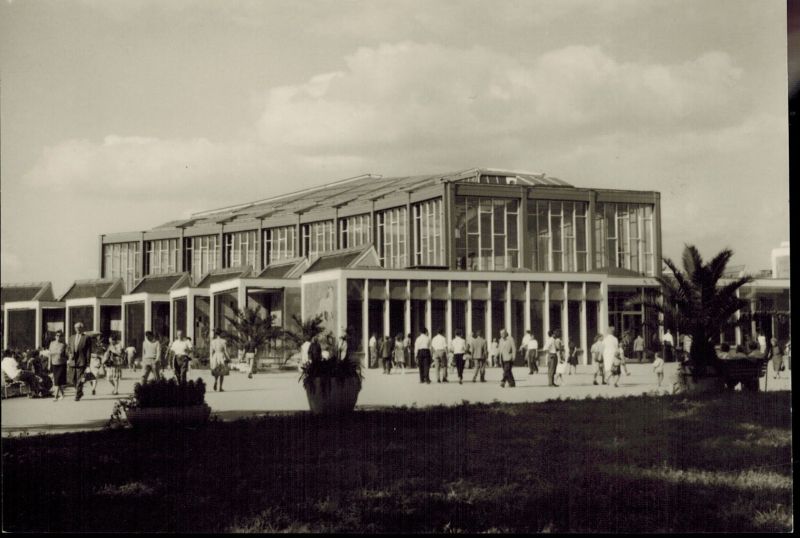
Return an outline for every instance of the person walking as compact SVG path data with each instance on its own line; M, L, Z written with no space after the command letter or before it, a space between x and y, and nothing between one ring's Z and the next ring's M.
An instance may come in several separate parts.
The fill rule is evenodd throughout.
M490 364L492 367L499 366L500 363L499 358L499 343L497 338L493 338L489 346L489 350Z
M436 371L437 383L448 383L447 372L448 367L447 352L447 342L440 329L431 341L431 347L436 365Z
M519 354L523 362L527 365L527 344L532 338L530 330L526 330L523 336L519 349ZM529 369L529 373L533 373L530 370L530 365L528 365Z
M56 388L54 402L64 398L64 388L67 383L66 369L67 357L67 347L64 341L62 331L58 330L55 334L55 339L49 343L48 353L49 369L52 373L53 379L53 383Z
M227 349L227 342L222 338L220 329L216 328L213 333L213 337L209 345L210 355L209 365L214 380L213 391L224 392L223 385L224 378L229 372L230 355Z
M603 356L603 335L599 334L595 337L591 350L592 360L594 367L593 384L598 386L597 377L599 375L603 384L606 384L606 380Z
M393 355L394 361L398 368L400 369L401 375L405 374L405 357L406 353L405 346L405 342L402 333L398 333L394 340L394 344Z
M578 356L578 350L576 345L572 341L569 345L569 352L567 362L567 374L572 375L573 373L577 374Z
M135 360L136 352L136 348L131 344L125 348L125 352L127 367L133 371L137 370L136 369L136 364Z
M430 384L431 382L429 373L431 361L430 342L427 328L423 328L420 334L416 339L414 346L414 351L419 369L420 383L425 383Z
M526 336L530 336L524 346L525 350L525 356L527 364L529 368L529 374L534 374L539 372L538 361L538 342L534 336L528 331L526 331Z
M459 384L463 384L464 359L467 349L467 345L466 341L462 336L460 329L455 331L455 336L451 344L450 348L453 354L456 371L459 380Z
M187 379L189 363L191 359L190 354L192 350L191 342L185 338L182 330L176 331L176 338L171 344L169 349L174 366L174 373L175 377L180 384L186 383Z
M556 367L556 374L554 379L557 383L555 384L559 385L563 384L563 376L567 371L568 362L565 358L563 352L559 357L557 366Z
M501 387L505 388L505 384L507 381L510 387L515 387L515 382L512 369L513 367L513 363L517 350L514 340L504 328L501 332L501 338L499 344L499 349L500 359L502 363L503 371L503 376L501 382Z
M474 384L479 376L481 382L485 382L485 375L487 351L486 342L481 333L482 332L478 331L473 333L472 355L475 362L475 369L472 380Z
M119 394L119 387L122 374L122 370L125 363L125 351L120 341L113 335L109 337L109 344L104 354L103 363L107 372L107 378L113 389L111 393L115 395Z
M373 332L368 342L369 362L369 367L373 368L377 367L378 357L378 347L377 336Z
M157 366L161 356L161 344L154 336L153 331L146 331L144 340L142 346L142 363L143 371L142 384L146 383L152 372L155 380L160 379L160 370Z
M663 337L664 353L664 361L670 361L674 360L674 339L669 329L667 329Z
M411 368L417 367L414 355L412 343L412 336L410 332L403 341L404 351L405 349L406 364Z
M556 387L555 379L556 371L559 359L563 352L563 345L560 338L560 330L552 330L548 332L548 338L546 346L548 357L548 386Z
M67 350L68 356L68 365L72 362L73 372L73 381L76 388L75 401L79 401L83 396L83 386L85 382L86 374L86 370L91 361L92 339L84 334L84 326L82 322L77 322L74 326L75 334L70 337Z
M256 356L257 350L256 346L253 342L249 341L244 345L244 357L247 361L248 365L248 379L252 379L255 372L256 374L257 365Z
M618 366L621 370L621 362L619 359L619 342L615 335L615 326L609 326L606 335L603 339L603 360L606 373L606 378L610 381L612 367L616 359L618 362L619 360Z
M379 344L379 355L381 359L384 374L390 375L392 366L392 344L389 335L384 335Z
M664 375L664 360L659 354L655 354L655 359L653 363L653 369L656 374L658 383L658 387L661 387L663 381Z
M636 338L634 339L633 346L633 351L634 355L640 364L642 362L644 354L644 340L641 334L637 334Z

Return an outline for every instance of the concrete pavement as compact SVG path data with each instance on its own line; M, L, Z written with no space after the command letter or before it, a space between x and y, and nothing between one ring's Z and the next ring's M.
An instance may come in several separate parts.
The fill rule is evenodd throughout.
M457 405L463 401L489 403L495 400L508 403L539 402L559 398L611 397L641 394L656 391L667 393L671 392L676 363L666 364L664 386L658 389L651 364L628 364L631 376L622 376L619 387L592 384L592 366L578 366L578 373L564 378L561 387L548 387L545 372L529 375L526 367L513 368L517 384L516 388L501 388L499 384L502 374L501 368L487 368L487 382L472 384L473 370L465 370L465 384L459 386L456 375L451 373L449 384L437 384L434 370L431 374L432 384L420 384L417 370L408 369L404 375L393 369L392 375L384 375L381 370L367 370L357 407L363 409L397 406ZM2 400L2 434L6 436L26 431L30 433L46 432L53 433L99 429L107 423L117 398L130 395L141 373L124 370L119 396L111 396L111 385L105 380L99 380L97 394L92 397L90 389L80 402L74 402L74 389L69 387L66 400L15 398ZM271 412L306 411L309 406L297 372L258 373L250 380L244 373L234 372L226 378L223 393L212 391L213 379L207 369L189 373L190 380L201 376L207 384L206 401L219 418L227 420ZM791 390L789 371L783 372L783 379L775 380L770 369L767 390Z

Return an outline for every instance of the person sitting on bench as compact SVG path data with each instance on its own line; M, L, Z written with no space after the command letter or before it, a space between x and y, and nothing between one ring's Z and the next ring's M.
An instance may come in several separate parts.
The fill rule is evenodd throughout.
M2 361L0 364L0 368L3 372L11 381L16 381L21 382L27 385L29 389L29 399L38 396L41 391L41 386L38 377L31 371L21 369L17 360L10 350L4 350Z

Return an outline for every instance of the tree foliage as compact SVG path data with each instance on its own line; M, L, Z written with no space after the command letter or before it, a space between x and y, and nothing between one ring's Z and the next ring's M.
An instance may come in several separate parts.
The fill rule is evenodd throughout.
M694 365L696 374L701 375L705 373L706 368L717 360L713 342L725 328L732 323L731 319L737 311L746 307L748 303L737 296L737 290L754 279L750 275L742 276L720 285L720 281L725 273L726 267L733 254L732 250L724 249L706 263L695 246L686 244L682 257L683 271L670 258L664 258L664 264L674 273L656 278L660 285L660 296L655 300L636 301L664 314L666 320L671 321L677 331L692 336L690 359Z
M221 331L224 338L232 342L242 349L246 349L248 345L254 348L259 348L281 336L281 329L273 325L274 321L274 315L268 314L263 316L264 310L258 307L242 309L234 308L234 316L224 316L232 326L232 330L226 331Z

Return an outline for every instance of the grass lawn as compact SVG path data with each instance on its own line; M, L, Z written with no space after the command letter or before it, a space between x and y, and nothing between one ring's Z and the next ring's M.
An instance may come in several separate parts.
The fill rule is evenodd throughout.
M360 411L344 419L327 420L302 413L214 423L203 429L141 432L128 429L3 439L3 515L5 531L202 531L479 532L570 532L787 531L792 530L791 393L736 393L701 397L650 396L521 404L465 405L454 407Z

